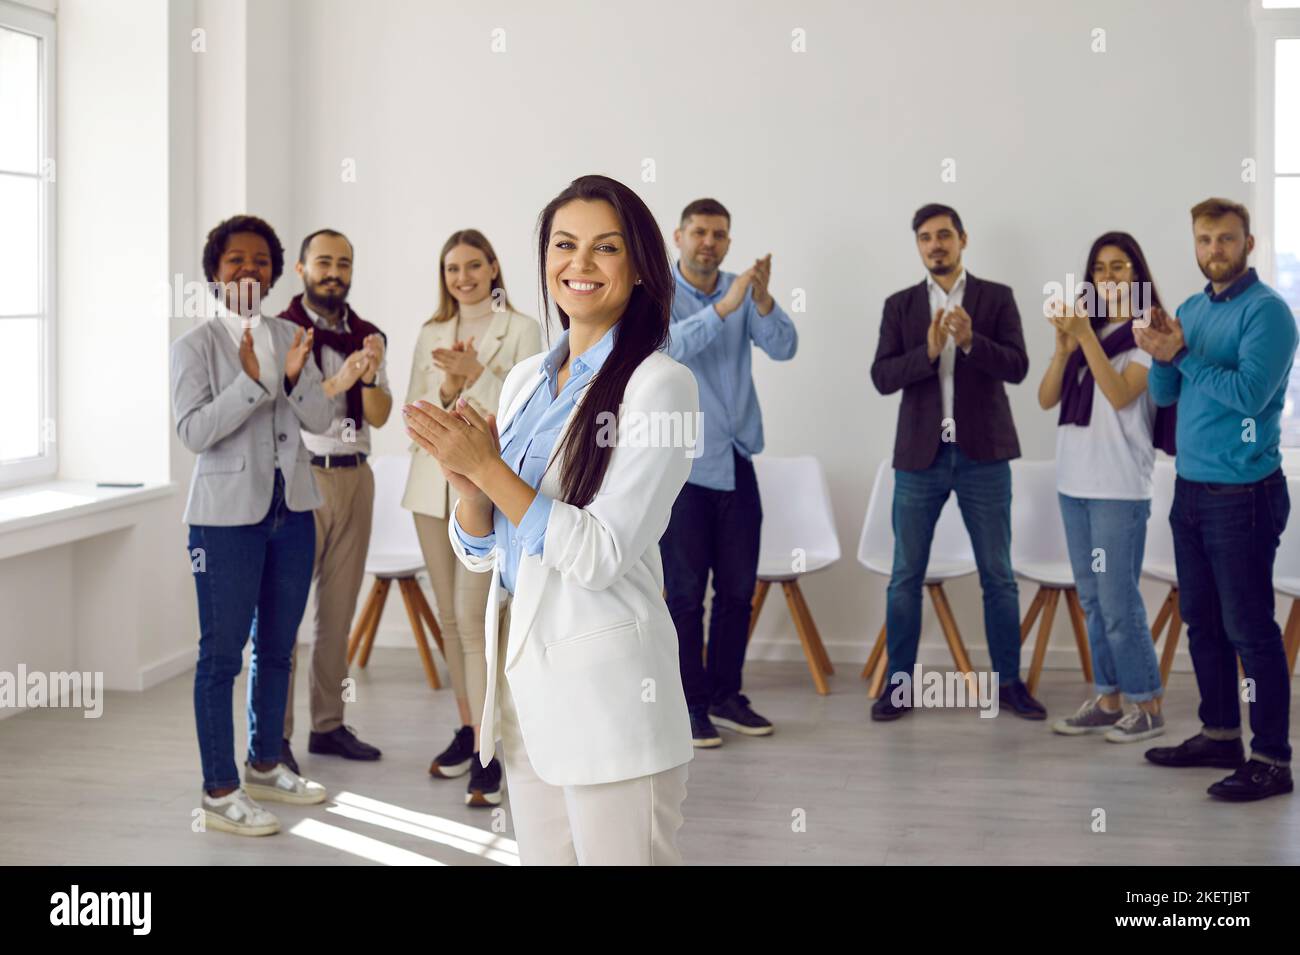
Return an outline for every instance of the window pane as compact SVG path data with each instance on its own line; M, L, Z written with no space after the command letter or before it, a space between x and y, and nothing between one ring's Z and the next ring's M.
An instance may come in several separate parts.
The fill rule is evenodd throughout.
M1300 173L1300 111L1300 39L1277 39L1275 50L1275 172L1280 173Z
M6 356L6 373L0 376L0 407L5 410L0 416L0 461L37 457L41 452L41 407L40 374L43 364L41 357L40 319L0 319L0 354Z
M0 27L0 170L36 173L38 166L39 135L38 116L38 40L32 36Z
M1275 268L1277 288L1294 310L1300 311L1300 177L1287 177L1275 179Z
M39 312L39 253L40 249L39 206L41 182L33 178L0 174L0 315L31 315Z

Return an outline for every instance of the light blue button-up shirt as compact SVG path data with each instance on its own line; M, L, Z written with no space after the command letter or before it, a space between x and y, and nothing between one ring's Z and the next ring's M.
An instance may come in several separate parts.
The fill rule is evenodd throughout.
M534 488L538 488L562 429L575 407L580 393L601 367L612 350L617 329L616 325L581 355L573 359L568 380L557 393L558 373L569 354L569 330L564 331L556 345L544 358L538 372L538 380L523 386L535 388L523 408L510 420L501 436L502 457L516 474ZM522 553L537 556L543 553L546 528L553 500L539 491L516 529L498 508L493 510L493 533L481 537L470 535L461 527L453 510L453 526L466 551L485 558L499 543L503 558L500 569L502 586L513 595Z
M776 361L792 359L797 349L797 331L789 316L776 303L766 316L760 315L749 290L741 307L722 319L714 306L723 298L737 276L720 270L714 292L705 295L682 276L679 264L673 268L676 284L667 354L692 369L698 385L702 427L688 483L723 491L735 490L733 448L747 458L763 451L764 443L761 414L752 376L751 354L754 343Z

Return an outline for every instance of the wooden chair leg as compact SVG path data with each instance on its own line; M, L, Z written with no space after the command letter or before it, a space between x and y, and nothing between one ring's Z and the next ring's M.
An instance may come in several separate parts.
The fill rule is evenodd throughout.
M1024 620L1021 625L1021 644L1023 645L1032 629L1034 623L1042 609L1046 599L1046 589L1040 586L1033 599Z
M874 671L869 688L869 696L874 699L879 697L883 689L887 673L888 661L888 652L881 654Z
M1071 587L1065 590L1067 605L1072 624L1085 681L1090 685L1094 682L1091 657L1085 615L1082 609L1076 588Z
M1047 588L1047 594L1041 618L1027 684L1027 688L1030 695L1034 694L1041 674L1051 630L1061 591L1055 588Z
M747 640L751 639L760 613L769 590L771 582L766 580L758 580L752 599L751 614L748 631Z
M440 628L419 584L418 578L414 578L411 590L412 596L416 604L417 610L425 622L436 644L441 655L446 658L444 643Z
M1297 655L1300 650L1300 597L1293 600L1286 626L1284 644L1286 649L1289 672L1294 676Z
M927 585L946 640L958 669L965 674L972 674L974 671L946 596L942 584Z
M1174 607L1173 591L1171 591L1164 600L1153 624L1151 628L1153 643L1158 643L1160 635L1165 627Z
M1167 629L1160 667L1162 686L1167 686L1168 680L1179 639L1182 626L1182 620L1178 602L1176 589L1171 591L1172 609Z
M783 581L782 586L807 662L811 674L818 693L824 695L829 694L829 687L826 681L821 662L813 645L814 635L809 632L800 609L796 592L797 588L794 581Z
M862 679L869 680L873 675L880 657L885 653L887 635L886 630L887 623L882 623L878 636L871 650L861 675Z
M426 677L432 689L439 690L441 686L416 603L411 593L412 586L418 587L413 577L398 578L398 584L419 653L426 673Z
M812 639L813 649L817 653L823 672L829 675L833 675L834 671L833 665L821 639L809 606L800 586L797 580L792 582L792 587L806 627Z
M362 638L361 653L358 665L363 669L367 666L388 593L393 579L385 577L376 582L381 586L376 603L376 608L372 616L365 633Z
M362 612L357 620L349 637L347 652L347 662L351 667L364 634L368 631L370 618L378 611L379 595L382 589L380 580L376 578L363 605Z

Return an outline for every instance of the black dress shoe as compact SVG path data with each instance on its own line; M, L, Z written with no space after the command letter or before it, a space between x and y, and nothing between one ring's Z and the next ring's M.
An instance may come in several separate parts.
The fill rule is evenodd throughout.
M347 759L366 761L378 760L381 756L381 750L358 739L353 731L348 726L341 726L327 733L311 732L309 739L309 752L316 754L341 756Z
M910 702L905 700L903 705L895 705L892 699L895 687L887 685L884 691L871 707L871 720L876 721L890 721L895 720L909 712L912 707Z
M1031 696L1026 685L1021 680L1017 679L1012 682L999 687L999 703L1000 707L1010 708L1018 715L1025 719L1036 720L1045 720L1047 713L1045 707L1038 701Z
M289 739L282 739L282 749L280 757L280 761L286 765L296 775L301 775L300 769L291 749Z
M1233 775L1211 785L1207 791L1210 795L1220 799L1232 801L1251 801L1293 792L1293 781L1289 766L1279 766L1252 759L1237 769Z
M1160 765L1174 767L1213 767L1235 769L1241 766L1245 761L1244 747L1240 738L1225 740L1213 740L1203 734L1198 734L1175 747L1157 747L1145 751L1145 759Z

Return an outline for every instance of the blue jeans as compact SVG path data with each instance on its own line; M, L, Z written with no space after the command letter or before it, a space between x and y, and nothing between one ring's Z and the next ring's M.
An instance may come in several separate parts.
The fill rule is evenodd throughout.
M1086 499L1059 494L1068 552L1080 603L1085 613L1097 693L1107 695L1121 692L1132 702L1145 702L1161 696L1163 691L1157 659L1139 586L1151 501ZM1094 566L1099 557L1105 564Z
M1285 477L1280 469L1264 479L1250 484L1201 483L1177 478L1170 516L1179 586L1179 609L1188 627L1188 640L1201 698L1199 717L1207 729L1240 730L1242 689L1238 681L1237 656L1256 693L1250 707L1251 751L1278 761L1289 762L1291 751L1288 738L1291 683L1281 633L1274 617L1273 563L1279 540L1289 517L1290 502Z
M910 681L920 638L923 589L934 529L950 492L955 491L962 516L970 536L983 594L984 622L993 668L1003 685L1019 678L1020 635L1018 590L1010 559L1011 468L1008 461L976 462L964 455L954 442L942 443L932 465L920 471L896 470L892 520L895 543L892 573L887 592L887 620L888 678L891 686L898 673L906 673Z
M314 560L315 526L312 511L293 512L286 506L282 475L277 469L271 504L264 518L256 524L233 526L190 525L189 548L197 595L200 630L199 654L194 683L194 707L205 791L241 785L235 761L232 699L234 682L242 667L242 653L257 614L248 687L249 762L279 761L291 656L309 592Z

